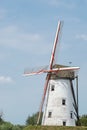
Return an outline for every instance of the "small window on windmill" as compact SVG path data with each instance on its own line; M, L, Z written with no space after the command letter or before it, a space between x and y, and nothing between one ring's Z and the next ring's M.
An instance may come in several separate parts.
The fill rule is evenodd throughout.
M70 118L73 119L73 112L71 110L70 114Z
M54 91L55 87L55 85L51 85L51 91Z
M66 99L62 99L62 105L66 105Z
M66 126L66 121L63 121L63 126Z
M48 112L48 118L51 118L52 116L52 112Z

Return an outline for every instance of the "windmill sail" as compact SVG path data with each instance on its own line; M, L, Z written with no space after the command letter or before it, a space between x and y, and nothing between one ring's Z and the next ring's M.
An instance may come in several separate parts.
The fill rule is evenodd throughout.
M50 64L49 68L52 69L53 67L55 56L57 44L58 44L59 36L61 28L61 21L59 21L56 34L54 43L51 57ZM41 103L40 107L39 114L37 122L38 125L39 123L39 122L42 110L45 98L48 85L49 80L51 76L52 75L48 74L47 77L44 88L44 90Z
M50 62L50 66L49 66L51 70L53 66L53 65L57 63L56 62L58 56L56 55L58 55L59 43L60 39L61 31L63 24L64 23L60 21L59 20L58 25L55 38L52 52Z
M28 76L32 75L41 74L47 71L48 67L48 65L44 66L41 66L37 68L36 67L31 69L28 68L24 70L24 76Z
M38 75L44 73L56 73L60 71L69 70L72 72L73 71L75 71L79 69L79 67L71 67L67 66L57 65L57 68L49 69L48 68L48 64L47 66L43 66L36 68L36 67L32 69L27 69L29 68L25 69L25 70L23 75L26 76ZM59 66L59 67L58 68L58 66Z

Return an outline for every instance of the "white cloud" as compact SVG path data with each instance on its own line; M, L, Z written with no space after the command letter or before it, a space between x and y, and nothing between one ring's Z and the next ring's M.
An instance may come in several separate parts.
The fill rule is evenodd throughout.
M1 28L0 35L0 44L2 45L6 45L11 47L20 48L21 47L22 49L22 46L25 47L33 43L35 43L39 42L41 37L40 36L39 34L32 34L24 32L20 32L19 30L20 29L15 26L9 26L7 27L6 27L2 29Z
M11 77L10 77L0 76L0 83L5 84L14 82L13 81Z
M45 54L47 53L49 48L49 44L46 44L46 43L42 36L40 35L42 34L34 33L25 32L25 31L20 29L16 26L7 26L9 27L5 27L0 30L0 45L4 46L21 50L30 52L31 54L33 51L33 54L38 53Z
M81 35L76 35L76 38L79 39L86 41L87 41L87 34L79 34Z

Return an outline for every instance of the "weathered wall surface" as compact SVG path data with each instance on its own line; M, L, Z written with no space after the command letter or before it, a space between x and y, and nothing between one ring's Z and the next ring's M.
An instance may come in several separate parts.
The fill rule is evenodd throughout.
M62 125L71 126L75 126L75 120L74 111L73 102L74 104L73 100L70 84L70 80L68 79L58 79L56 80L51 80L50 79L49 84L48 88L49 86L48 92L49 90L48 94L49 93L47 97L46 104L44 111L43 119L42 124L43 125Z

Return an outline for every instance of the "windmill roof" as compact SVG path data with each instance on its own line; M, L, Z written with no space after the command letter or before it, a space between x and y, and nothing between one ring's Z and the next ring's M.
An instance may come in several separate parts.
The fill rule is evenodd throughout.
M58 64L56 64L52 67L55 68L60 68L67 67L71 67L69 66L62 65Z
M73 69L74 70L65 70L59 71L56 73L52 73L51 75L51 79L65 78L68 79L66 78L73 79L76 77L77 73L77 71ZM55 68L67 68L72 66L68 66L56 64L52 67Z

